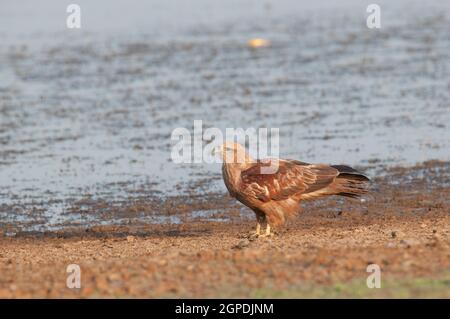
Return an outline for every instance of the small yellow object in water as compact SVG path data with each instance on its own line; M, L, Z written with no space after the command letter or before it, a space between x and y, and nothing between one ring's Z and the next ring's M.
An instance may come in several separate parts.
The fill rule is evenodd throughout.
M267 40L260 38L253 38L255 39L250 39L247 43L250 48L253 48L266 47L270 45L270 42Z

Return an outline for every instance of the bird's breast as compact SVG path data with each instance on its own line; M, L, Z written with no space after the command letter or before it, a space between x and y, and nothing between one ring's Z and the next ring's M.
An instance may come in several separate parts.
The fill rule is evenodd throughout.
M240 171L236 171L226 165L223 165L222 170L224 183L228 190L231 196L236 197L236 199L239 192L240 174Z

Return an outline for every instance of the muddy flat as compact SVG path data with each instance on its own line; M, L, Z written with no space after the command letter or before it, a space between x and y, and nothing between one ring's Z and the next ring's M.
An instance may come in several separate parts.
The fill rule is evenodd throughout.
M219 165L202 163L177 164L170 157L175 142L170 138L176 128L185 128L193 134L194 121L202 121L204 130L208 128L279 128L279 156L314 163L344 164L362 167L367 174L373 175L387 167L412 165L433 159L449 161L450 85L450 42L448 38L450 6L445 0L431 5L422 1L381 1L383 24L381 29L368 29L365 23L366 5L357 0L340 2L283 0L268 4L233 0L214 3L203 0L195 0L188 6L181 0L124 5L121 1L80 2L86 20L80 30L65 29L65 12L50 0L42 0L38 9L29 3L8 2L0 13L0 203L0 226L10 235L26 231L53 231L67 228L125 224L131 222L177 222L178 216L168 216L160 202L179 200L179 205L214 192L220 194L224 192ZM222 212L223 205L214 207L208 203L191 217L202 218ZM255 37L269 40L272 45L257 50L247 47L248 40Z
M419 166L391 170L388 177L375 179L373 195L362 203L349 200L330 199L304 205L304 211L270 238L247 239L247 234L254 226L254 221L237 219L229 222L190 222L179 224L102 227L80 231L6 237L0 238L0 297L90 297L304 297L450 297L450 228L449 182L450 164L443 162L431 162ZM81 270L81 289L69 289L66 285L67 276L66 269L69 264L78 264ZM369 289L366 284L368 274L367 265L377 264L381 271L381 289ZM423 175L435 182L433 186L416 177Z

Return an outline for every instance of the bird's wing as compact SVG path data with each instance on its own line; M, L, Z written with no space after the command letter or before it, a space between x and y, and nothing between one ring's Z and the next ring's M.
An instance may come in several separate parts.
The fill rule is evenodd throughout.
M339 174L338 170L327 165L317 164L309 164L293 160L270 160L273 162L257 162L251 167L241 172L241 181L240 190L246 195L252 198L267 202L271 200L284 200L292 196L316 192L325 188L331 184ZM275 173L269 174L262 174L262 169L270 165L274 165L273 161L277 161L275 165L278 164L278 169Z

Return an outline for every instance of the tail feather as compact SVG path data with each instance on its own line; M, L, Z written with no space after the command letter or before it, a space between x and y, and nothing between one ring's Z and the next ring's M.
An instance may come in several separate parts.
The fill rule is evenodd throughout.
M340 173L337 178L347 178L348 180L359 181L365 181L367 182L371 180L366 176L360 173Z
M335 165L331 167L333 167L339 171L339 175L337 177L335 181L336 185L336 195L354 198L357 198L362 195L367 193L370 179L366 176L354 169L348 166L340 165Z

